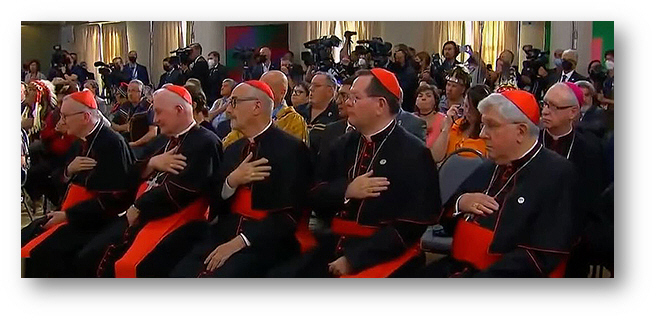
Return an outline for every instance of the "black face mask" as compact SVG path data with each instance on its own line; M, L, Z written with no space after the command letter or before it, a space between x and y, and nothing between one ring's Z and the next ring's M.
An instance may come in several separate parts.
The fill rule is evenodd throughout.
M566 60L563 60L562 63L562 67L564 71L569 71L573 69L573 65L570 61Z
M171 66L169 65L165 65L167 66L163 66L163 69L167 72L169 72L171 70Z
M129 57L129 61L133 63L136 63L137 58L135 57Z

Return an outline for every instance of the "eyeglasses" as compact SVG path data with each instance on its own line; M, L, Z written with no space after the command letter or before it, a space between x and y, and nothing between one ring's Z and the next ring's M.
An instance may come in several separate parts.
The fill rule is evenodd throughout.
M350 94L345 97L345 102L350 100L354 104L356 104L358 101L359 100L370 98L378 98L385 99L384 97L380 96L369 96L361 98L357 98L355 95L351 94Z
M70 114L68 114L60 113L61 120L64 122L66 122L66 119L69 117L79 114L86 113L86 111L79 111L81 112L77 112Z
M238 102L251 101L258 100L258 98L254 97L245 97L243 98L234 98L230 99L230 106L231 104L232 108L236 108Z
M563 106L558 106L550 104L546 101L542 101L540 104L541 111L542 110L546 108L553 111L554 110L562 110L567 109L573 107L577 106L575 105Z

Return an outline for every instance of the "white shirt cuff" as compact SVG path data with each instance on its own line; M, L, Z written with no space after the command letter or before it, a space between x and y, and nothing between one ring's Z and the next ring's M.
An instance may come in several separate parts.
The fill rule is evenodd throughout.
M453 215L453 217L457 217L456 216L461 214L462 213L459 209L459 202L461 198L464 194L458 197L455 204L455 211Z
M228 183L227 179L226 177L221 193L221 197L225 200L229 198L235 193L236 189L237 188L232 188Z
M245 243L248 248L249 246L250 248L251 244L247 238L243 233L238 234L241 236Z

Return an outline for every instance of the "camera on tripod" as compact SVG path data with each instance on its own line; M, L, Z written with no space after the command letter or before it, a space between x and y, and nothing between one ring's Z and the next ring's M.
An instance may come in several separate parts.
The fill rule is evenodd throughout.
M329 37L326 36L304 43L304 47L310 50L309 52L306 51L301 53L301 57L304 63L308 66L316 66L317 70L327 72L334 66L334 61L332 55L332 48L340 45L341 41L337 36L333 35Z
M522 62L523 69L520 75L527 76L532 80L536 79L538 75L538 71L541 67L545 69L549 59L549 51L542 51L537 48L533 48L532 45L526 45L522 48L526 55L526 60Z

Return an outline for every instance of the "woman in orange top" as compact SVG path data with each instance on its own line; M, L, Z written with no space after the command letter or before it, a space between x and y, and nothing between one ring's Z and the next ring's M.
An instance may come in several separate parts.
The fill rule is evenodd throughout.
M447 115L442 123L441 130L436 142L430 147L433 158L436 163L442 162L448 155L457 150L463 148L469 148L477 150L487 157L487 153L484 141L479 138L481 118L481 116L477 108L478 103L491 93L488 87L484 85L477 85L472 87L466 92L463 111L459 111L457 106L453 106L447 111Z

